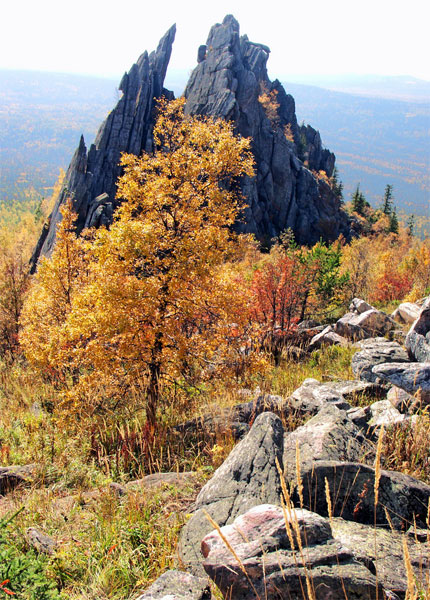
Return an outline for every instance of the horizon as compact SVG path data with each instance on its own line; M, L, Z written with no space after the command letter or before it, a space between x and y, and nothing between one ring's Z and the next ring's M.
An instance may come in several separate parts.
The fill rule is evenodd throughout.
M216 7L206 5L203 13L200 4L193 0L182 5L166 0L162 8L145 7L137 0L129 0L126 11L110 10L110 3L94 0L90 3L76 0L71 13L69 5L47 0L35 4L29 0L23 0L18 4L9 4L4 8L5 22L9 24L0 40L0 69L72 74L110 79L119 79L146 49L149 53L156 48L159 40L173 24L178 24L169 71L189 71L195 66L198 46L205 43L211 26L222 21L226 14L233 14L240 24L240 35L247 35L251 41L268 45L271 51L268 63L269 77L281 79L309 77L342 77L355 76L410 77L430 82L430 66L428 60L427 25L430 15L430 5L422 0L410 0L407 13L399 0L362 1L358 10L343 0L329 0L323 5L317 0L309 0L305 10L297 5L285 5L276 9L277 19L273 18L273 7L269 4L265 12L249 8L243 0L233 2L219 1Z

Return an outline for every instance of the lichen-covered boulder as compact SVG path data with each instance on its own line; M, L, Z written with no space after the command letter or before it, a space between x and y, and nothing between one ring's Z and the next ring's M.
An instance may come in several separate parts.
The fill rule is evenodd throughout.
M200 547L201 540L213 527L207 518L207 514L221 526L232 522L236 516L254 506L264 503L278 503L281 495L281 484L276 461L282 466L282 459L284 430L280 418L271 413L262 413L255 421L248 435L236 445L225 462L217 470L213 476L200 492L196 500L194 513L181 531L179 549L181 560L190 571L196 574L202 574Z

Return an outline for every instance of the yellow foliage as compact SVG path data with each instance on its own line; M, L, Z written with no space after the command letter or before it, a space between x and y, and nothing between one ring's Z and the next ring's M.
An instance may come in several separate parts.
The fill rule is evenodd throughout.
M277 97L278 93L277 90L273 90L269 91L267 85L263 85L261 93L258 98L259 101L262 106L267 117L271 123L274 128L279 124L279 116L278 111L280 106ZM284 133L287 135L287 132Z
M110 229L98 229L90 243L76 237L72 231L73 217L68 209L64 213L52 259L42 261L24 312L22 341L28 358L41 369L54 370L57 375L69 375L69 390L61 395L67 414L107 418L135 398L145 407L148 424L153 430L164 386L176 380L187 386L213 377L217 370L233 362L248 323L246 296L238 279L222 267L242 249L231 229L241 210L241 199L235 191L237 179L243 175L253 176L253 163L248 140L234 137L232 126L222 121L183 118L183 99L169 103L160 101L158 120L154 129L155 152L139 158L133 155L122 156L124 175L119 179L118 194L123 202Z

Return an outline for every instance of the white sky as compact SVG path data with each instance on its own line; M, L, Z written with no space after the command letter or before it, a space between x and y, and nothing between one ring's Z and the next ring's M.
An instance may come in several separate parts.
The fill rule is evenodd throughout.
M195 66L198 45L205 43L210 26L219 21L230 12L239 20L242 34L246 33L251 41L264 43L272 49L268 65L271 78L284 78L289 75L361 74L408 75L430 80L430 45L429 40L430 0L280 0L236 1L212 0L86 0L0 0L0 68L42 70L120 77L145 49L153 50L166 30L176 21L177 31L170 68L191 70Z

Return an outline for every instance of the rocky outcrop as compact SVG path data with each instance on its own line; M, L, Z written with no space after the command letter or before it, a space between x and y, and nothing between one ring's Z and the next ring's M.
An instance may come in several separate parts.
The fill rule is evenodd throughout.
M295 473L296 462L299 458L302 465L312 466L316 460L373 461L374 457L373 447L365 438L361 430L348 416L347 412L340 410L335 406L328 405L304 425L285 435L284 442L283 462L285 478L288 478L290 473Z
M242 181L242 189L247 207L238 225L240 231L254 233L260 241L269 242L287 228L292 228L298 243L312 244L322 239L328 241L334 240L341 234L350 238L350 222L328 180L334 171L335 156L322 146L320 134L309 125L298 128L294 101L278 81L270 82L265 66L270 52L267 46L250 42L246 36L239 37L239 24L230 14L211 29L207 43L198 49L198 64L191 76L186 89L186 113L193 115L207 115L233 120L237 133L252 138L252 147L256 162L256 176ZM78 216L76 227L79 234L83 228L111 223L118 200L116 196L116 182L122 171L118 163L122 152L139 155L144 151L150 152L153 147L152 135L155 99L163 95L171 99L174 94L162 88L175 36L174 25L161 40L156 51L149 55L145 52L122 80L119 87L124 94L100 128L95 141L88 151L82 137L69 167L61 194L35 249L32 259L33 271L40 256L50 256L55 242L56 228L61 218L60 208L69 197Z
M203 487L196 500L194 514L181 531L179 550L181 561L195 574L202 574L200 548L201 539L214 528L207 518L207 514L220 526L231 523L235 517L254 506L264 503L278 503L281 492L281 484L276 462L282 465L283 438L284 433L281 420L272 413L264 413L256 419L250 432L233 450L222 466L218 468L211 480Z
M118 203L116 199L116 182L122 171L119 165L120 157L123 152L139 155L144 151L151 151L153 143L152 139L155 99L163 95L173 97L172 93L163 88L164 80L169 62L176 29L173 25L161 40L156 50L149 55L145 51L120 82L119 89L123 94L118 103L101 126L94 142L88 151L82 137L68 169L61 193L50 217L50 222L44 229L32 258L32 264L34 269L40 256L50 256L55 243L56 228L61 219L60 207L70 198L74 209L78 216L76 226L78 234L86 227L108 224L112 221L114 211Z
M400 363L380 364L373 367L372 371L377 377L402 389L411 395L415 395L418 400L424 405L430 404L430 362L425 363Z
M405 565L403 541L404 533L375 527L334 517L330 522L334 538L349 548L360 550L360 554L374 564L378 578L385 590L389 590L404 598L408 585L408 578ZM415 534L413 529L410 535L405 536L411 564L416 581L425 589L426 583L426 575L430 566L430 546L426 534L421 542Z
M328 178L332 175L335 159L333 154L322 148L320 134L310 127L299 130L295 113L295 102L278 81L270 82L265 68L271 50L266 46L248 41L247 36L239 36L239 23L229 14L223 22L212 27L207 42L205 52L199 51L199 62L192 74L185 91L187 100L186 112L191 115L205 115L227 119L234 122L237 132L243 136L252 138L252 147L256 162L256 177L243 182L242 187L248 207L245 209L243 223L238 226L241 231L254 233L261 240L269 240L288 228L293 228L297 242L307 244L316 243L319 239L334 240L342 233L349 238L349 224L345 213L341 210L339 201L324 178L318 178L312 171L324 170ZM298 156L307 161L307 169Z
M377 382L381 380L373 370L374 365L393 363L409 363L407 352L397 342L389 341L385 338L370 338L358 344L361 350L355 354L352 358L351 364L354 375L358 378L368 382Z

